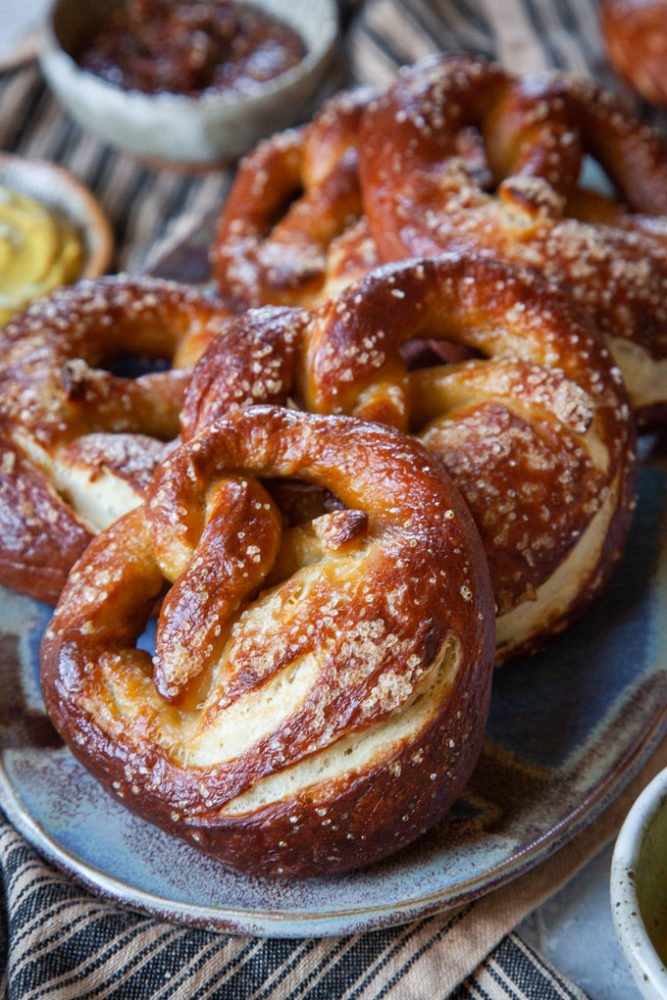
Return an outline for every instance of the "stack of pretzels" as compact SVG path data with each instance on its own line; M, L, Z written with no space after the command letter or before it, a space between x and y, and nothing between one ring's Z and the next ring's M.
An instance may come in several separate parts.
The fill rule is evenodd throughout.
M49 715L77 757L128 807L241 871L276 876L322 875L369 864L408 844L446 813L469 779L483 740L494 665L535 650L566 627L600 594L622 552L634 504L637 429L656 426L667 417L667 156L659 140L592 84L556 74L519 79L480 58L437 56L405 70L386 92L361 90L333 99L310 124L266 141L241 163L211 250L218 295L207 297L176 285L118 278L76 287L35 305L0 334L0 526L0 580L44 600L59 601L42 643L42 682ZM172 367L132 379L112 369L130 352L165 359ZM582 161L598 160L611 187L605 195L585 185ZM155 613L158 627L152 656L140 636Z

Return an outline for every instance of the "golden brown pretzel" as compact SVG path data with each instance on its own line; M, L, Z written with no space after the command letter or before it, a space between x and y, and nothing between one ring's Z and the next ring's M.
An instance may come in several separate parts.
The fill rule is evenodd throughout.
M488 553L498 612L497 635L499 662L517 650L534 648L546 636L560 629L599 592L621 553L634 501L635 457L632 424L619 370L612 366L609 353L572 306L570 299L531 275L481 257L455 254L376 270L320 311L309 336L302 394L309 408L317 412L345 412L409 429L439 455L470 506ZM399 350L410 338L427 336L458 341L480 357L408 373Z
M156 473L145 509L133 511L92 541L70 577L41 646L42 683L49 714L75 754L124 804L238 869L271 875L307 875L346 870L382 857L414 839L444 813L465 783L477 758L487 713L493 652L493 610L485 557L467 509L441 468L422 447L395 430L344 417L320 417L276 407L236 409L175 451ZM323 485L344 501L345 509L283 533L277 509L257 477L297 477ZM155 661L134 644L166 579L173 583L159 616Z
M202 429L232 409L244 406L260 404L286 405L298 390L298 375L304 351L304 340L313 315L309 310L286 307L267 306L249 310L229 323L220 336L206 351L192 373L190 385L180 415L182 441L189 441Z
M362 214L357 165L357 137L360 118L374 92L366 87L333 97L308 126L280 134L264 142L243 159L222 213L212 255L219 294L227 305L236 310L266 304L304 305L313 303L322 292L331 265L328 254L332 245Z
M601 7L601 27L611 63L621 76L647 100L667 108L667 2L663 0L603 0Z
M288 131L262 143L243 159L221 216L211 256L219 292L225 304L235 311L267 304L315 307L381 262L363 212L357 167L359 122L375 92L369 88L359 88L332 98L307 127ZM464 129L455 138L456 153L464 157L469 170L481 182L488 182L490 176L483 146L477 131Z
M460 250L482 252L541 273L572 292L603 332L625 378L632 404L642 420L658 419L667 409L667 318L664 308L667 268L667 154L658 138L591 82L553 73L517 79L498 67L477 57L432 57L403 72L394 85L374 102L363 118L360 131L360 167L364 204L382 260ZM568 217L568 199L577 200L577 180L584 151L598 158L637 217L620 225L601 224ZM497 186L495 194L483 189L456 148L456 134L472 127L480 130Z
M70 287L36 303L0 331L0 581L44 601L55 602L68 571L92 535L138 502L167 442L179 433L179 413L189 377L189 367L219 329L226 314L218 304L178 285L153 280L106 278ZM171 360L172 370L152 372L133 379L117 376L99 367L129 356Z
M439 456L469 504L480 531L489 560L498 613L498 661L540 644L548 634L558 631L600 591L622 549L630 517L634 484L634 436L621 378L604 347L577 313L569 299L537 278L485 258L462 254L378 268L315 313L285 308L251 310L210 347L196 368L183 411L183 436L187 439L231 407L256 402L291 403L312 411L349 413L411 431ZM455 342L469 360L408 371L403 352L413 338Z

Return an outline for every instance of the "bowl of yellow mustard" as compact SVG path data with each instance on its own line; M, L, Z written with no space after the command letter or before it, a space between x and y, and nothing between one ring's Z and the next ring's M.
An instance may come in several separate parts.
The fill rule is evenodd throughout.
M48 294L57 287L88 277L98 277L108 268L113 245L110 227L100 207L90 192L68 172L52 163L0 153L0 326L35 299Z

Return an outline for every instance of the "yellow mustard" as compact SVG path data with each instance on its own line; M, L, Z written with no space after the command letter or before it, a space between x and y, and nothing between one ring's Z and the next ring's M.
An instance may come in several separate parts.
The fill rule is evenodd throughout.
M75 227L58 213L37 200L0 184L0 325L6 323L13 314L21 310L33 299L46 294L58 286L74 281L81 272L84 256L82 240Z

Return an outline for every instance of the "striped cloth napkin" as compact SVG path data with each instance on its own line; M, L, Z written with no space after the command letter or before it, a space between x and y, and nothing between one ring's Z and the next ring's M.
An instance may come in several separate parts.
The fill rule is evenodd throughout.
M0 874L4 906L0 910L0 986L9 1000L104 998L307 1000L377 1000L490 998L494 1000L584 998L584 994L512 932L519 920L562 885L614 835L631 802L654 773L667 764L667 743L663 743L650 762L600 818L547 862L507 886L457 910L394 928L330 939L276 940L217 934L162 922L100 900L48 866L0 814ZM229 188L231 170L193 176L174 170L153 171L86 134L64 114L45 87L35 63L0 74L0 149L62 163L92 189L113 225L116 241L115 270L156 270L166 275L184 260L174 248L199 233L201 253L188 254L193 282L206 278L205 234ZM373 0L363 5L350 0L342 4L350 81L382 83L391 80L398 66L437 49L477 51L498 58L518 72L549 66L593 73L600 81L617 87L602 55L595 0Z

